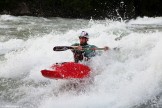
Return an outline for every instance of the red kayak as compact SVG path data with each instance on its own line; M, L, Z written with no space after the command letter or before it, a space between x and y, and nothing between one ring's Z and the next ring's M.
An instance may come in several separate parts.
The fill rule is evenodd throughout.
M78 79L76 78L81 79L87 77L90 75L90 68L88 66L81 64L73 62L67 62L59 64L54 64L51 68L51 70L41 70L42 75L45 77L53 79L75 79L73 78Z

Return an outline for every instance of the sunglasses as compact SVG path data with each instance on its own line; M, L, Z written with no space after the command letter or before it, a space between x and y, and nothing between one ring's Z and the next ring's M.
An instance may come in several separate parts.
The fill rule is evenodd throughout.
M89 38L83 37L79 37L79 39L87 39Z

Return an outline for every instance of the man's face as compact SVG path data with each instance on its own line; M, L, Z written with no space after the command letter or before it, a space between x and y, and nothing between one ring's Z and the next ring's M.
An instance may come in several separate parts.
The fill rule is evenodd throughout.
M80 43L81 44L87 43L88 39L89 38L83 37L79 37Z

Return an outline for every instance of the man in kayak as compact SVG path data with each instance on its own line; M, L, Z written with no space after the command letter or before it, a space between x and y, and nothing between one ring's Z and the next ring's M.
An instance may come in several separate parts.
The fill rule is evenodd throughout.
M74 55L74 61L77 62L85 60L86 61L90 59L90 58L95 56L96 55L96 51L94 51L98 48L94 45L90 45L87 43L89 39L89 36L87 32L83 31L82 31L79 37L79 39L80 43L71 44L73 45L71 46L75 48L72 50L72 51ZM108 47L104 47L103 50L106 51L110 48Z

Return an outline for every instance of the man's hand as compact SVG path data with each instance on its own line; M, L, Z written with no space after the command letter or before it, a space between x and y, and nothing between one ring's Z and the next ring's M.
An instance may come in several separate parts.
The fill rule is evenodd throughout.
M82 46L78 46L77 49L79 50L83 50Z
M105 46L104 49L104 51L106 51L110 49L109 47Z
M82 46L71 46L76 50L83 50Z

